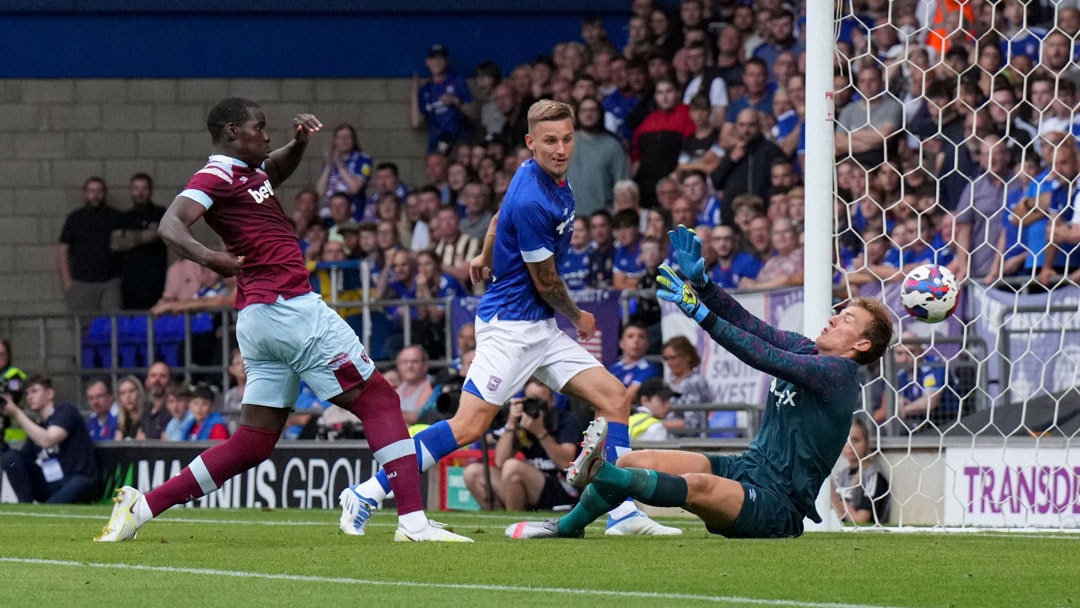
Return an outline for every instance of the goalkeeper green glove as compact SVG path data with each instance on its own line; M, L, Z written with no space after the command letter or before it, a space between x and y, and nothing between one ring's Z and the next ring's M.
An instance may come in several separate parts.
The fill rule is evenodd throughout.
M674 270L665 264L659 267L660 274L657 278L657 282L660 286L657 291L657 297L676 304L684 314L701 323L710 312L708 308L701 305L699 298L693 288L676 275Z

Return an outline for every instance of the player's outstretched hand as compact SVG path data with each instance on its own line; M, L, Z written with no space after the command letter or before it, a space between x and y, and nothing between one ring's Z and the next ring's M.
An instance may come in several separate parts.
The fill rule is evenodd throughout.
M657 278L658 287L657 298L676 304L684 314L700 323L705 318L709 311L707 307L702 306L696 293L691 286L685 283L670 266L664 264L659 267L660 274Z
M672 244L680 270L690 281L692 285L699 288L705 285L708 279L704 271L704 259L702 255L702 242L695 232L681 224L676 228L668 232L669 238Z
M578 334L578 340L583 341L591 339L595 335L596 329L596 323L594 315L582 309L577 320L573 322Z
M218 251L213 253L206 261L206 266L217 273L221 276L226 278L234 276L238 274L242 268L244 260L243 256L238 257L228 252L222 252Z
M293 118L292 123L294 126L294 139L301 142L306 143L309 139L310 135L320 130L324 126L314 115L302 113Z

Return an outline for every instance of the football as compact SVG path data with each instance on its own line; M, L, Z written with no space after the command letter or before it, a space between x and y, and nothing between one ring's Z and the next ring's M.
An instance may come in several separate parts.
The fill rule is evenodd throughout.
M953 273L945 267L934 264L926 264L913 269L904 279L901 287L900 300L907 312L918 320L928 323L937 323L947 318L955 311L958 304L959 288Z

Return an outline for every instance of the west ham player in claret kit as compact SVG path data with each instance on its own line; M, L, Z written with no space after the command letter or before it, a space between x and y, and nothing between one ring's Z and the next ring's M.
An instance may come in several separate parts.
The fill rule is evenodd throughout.
M239 428L232 437L202 453L175 477L144 495L131 486L118 489L112 515L97 542L111 542L134 539L140 526L174 505L185 503L217 490L224 482L269 458L298 395L301 378L319 397L354 413L363 423L372 454L390 474L390 483L397 498L399 524L394 537L398 541L471 541L430 522L422 509L416 454L401 414L399 396L374 366L352 329L309 287L308 274L294 230L274 191L299 166L310 137L324 126L314 115L300 114L293 118L293 138L284 146L272 151L264 113L254 101L233 96L217 102L209 111L207 122L214 153L172 203L160 224L159 233L175 252L226 277L237 276L237 338L245 363L247 378ZM224 241L227 251L213 251L195 240L190 227L201 217Z

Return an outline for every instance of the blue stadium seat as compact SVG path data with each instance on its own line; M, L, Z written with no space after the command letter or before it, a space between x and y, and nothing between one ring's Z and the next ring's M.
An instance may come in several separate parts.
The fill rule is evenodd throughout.
M158 317L154 323L154 331L156 356L172 367L177 367L181 365L181 356L184 336L183 315L172 314Z
M109 317L95 317L88 326L82 338L82 365L87 368L102 368L111 366L111 323Z
M125 368L143 367L147 365L147 341L148 337L147 318L144 314L118 318L118 344L119 366Z

